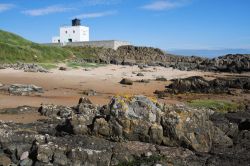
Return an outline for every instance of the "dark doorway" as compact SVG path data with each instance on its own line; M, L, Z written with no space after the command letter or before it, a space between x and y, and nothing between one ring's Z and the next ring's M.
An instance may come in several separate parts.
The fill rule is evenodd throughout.
M72 39L68 39L68 42L72 42Z

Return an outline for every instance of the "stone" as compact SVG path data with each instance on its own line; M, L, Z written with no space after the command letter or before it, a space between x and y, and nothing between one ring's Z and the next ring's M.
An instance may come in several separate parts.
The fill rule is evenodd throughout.
M142 73L138 73L137 76L144 76L144 74Z
M11 164L11 162L10 158L7 157L7 156L0 154L0 165L5 166L7 166Z
M49 163L52 160L53 156L53 148L54 148L52 143L50 144L48 144L38 145L37 158L37 160L45 163Z
M21 160L20 164L18 165L23 166L32 166L33 165L33 161L32 160L27 158L28 159Z
M61 67L63 66L59 67L59 70L63 71L67 71L67 68L65 67Z
M193 149L198 152L208 152L211 150L213 141L212 141L214 134L214 128L213 124L209 119L209 113L205 110L198 110L179 106L175 108L170 108L170 112L166 112L164 116L162 116L162 120L161 123L163 127L164 132L164 136L168 137L176 141L179 145L183 145L187 147L191 147Z
M125 78L121 80L120 83L120 84L129 85L133 85L133 81L129 79Z
M21 161L27 159L29 156L29 152L27 151L25 152L23 152L20 158Z
M157 76L156 81L167 81L167 79L163 77L158 77Z
M33 85L29 84L25 85L27 84L13 84L8 87L8 91L10 94L17 95L26 95L35 94L39 94L43 93L43 88Z
M89 90L85 90L83 91L83 95L90 96L96 96L97 94L98 93L94 90L90 89Z
M157 144L161 144L164 138L163 133L163 129L161 125L153 124L150 128L149 133L151 142L150 140L150 142Z
M150 80L148 79L143 79L138 81L141 83L150 83Z
M99 118L101 119L96 119L96 121L94 123L94 127L93 132L94 132L99 135L103 136L108 137L112 134L110 134L111 131L109 130L111 130L108 123L104 118Z
M52 117L51 116L55 117L66 118L71 116L73 112L73 109L69 107L64 106L52 105L45 105L43 104L38 110L39 113L44 116L48 116Z

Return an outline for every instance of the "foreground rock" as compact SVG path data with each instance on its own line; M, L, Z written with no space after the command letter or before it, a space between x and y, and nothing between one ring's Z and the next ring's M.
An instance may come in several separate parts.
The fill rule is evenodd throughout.
M209 115L210 113L205 110L197 110L186 107L172 107L168 108L164 107L155 101L142 96L135 96L133 97L117 97L113 98L108 106L99 109L84 98L79 102L79 105L74 108L70 108L59 106L42 106L39 110L42 115L53 116L57 116L62 119L61 124L57 125L57 130L62 133L81 135L93 135L102 137L116 141L121 141L125 140L132 141L138 141L169 146L182 146L189 147L198 152L209 152L211 149L214 143L221 146L232 146L232 140L227 136L209 120ZM221 141L222 138L225 142Z
M250 78L246 77L232 78L220 78L209 81L199 76L195 76L191 77L182 79L178 79L170 80L173 82L168 86L167 86L165 91L156 91L156 93L160 96L164 96L170 93L178 94L179 93L226 93L233 94L235 90L240 90L243 92L249 92L250 88Z
M117 96L112 99L108 105L100 107L92 104L87 98L81 98L77 106L73 107L69 107L52 105L42 105L39 109L39 113L50 118L29 124L20 124L0 122L0 157L7 159L13 163L21 165L96 165L100 166L121 165L144 165L148 166L160 164L165 165L246 165L249 163L250 155L249 149L250 135L248 126L250 113L244 111L244 115L239 113L218 114L205 110L197 110L189 108L185 106L165 106L152 99L142 96Z
M9 85L5 85L1 87L0 88L0 92L12 94L10 95L18 95L22 96L33 95L38 95L44 92L43 90L44 89L35 85L29 84L13 84Z

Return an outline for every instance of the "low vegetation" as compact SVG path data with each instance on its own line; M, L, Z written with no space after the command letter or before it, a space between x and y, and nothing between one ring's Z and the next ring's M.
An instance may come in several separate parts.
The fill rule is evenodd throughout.
M90 63L82 63L72 62L68 62L67 65L68 67L75 68L95 68L105 66L105 64Z
M39 63L39 65L48 70L57 68L59 67L55 64L51 63Z
M235 112L242 109L242 105L237 103L231 102L220 100L213 100L209 99L207 100L193 100L188 102L188 105L192 107L199 108L211 109L212 110L224 113L229 112Z

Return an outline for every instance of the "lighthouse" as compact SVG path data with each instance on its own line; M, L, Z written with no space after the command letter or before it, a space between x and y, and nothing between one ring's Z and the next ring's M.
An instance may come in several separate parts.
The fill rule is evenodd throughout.
M63 44L75 42L85 42L89 41L89 27L81 25L81 20L80 20L76 18L72 20L72 25L70 26L64 26L60 27L60 36L53 37L52 39L52 43L63 43Z

